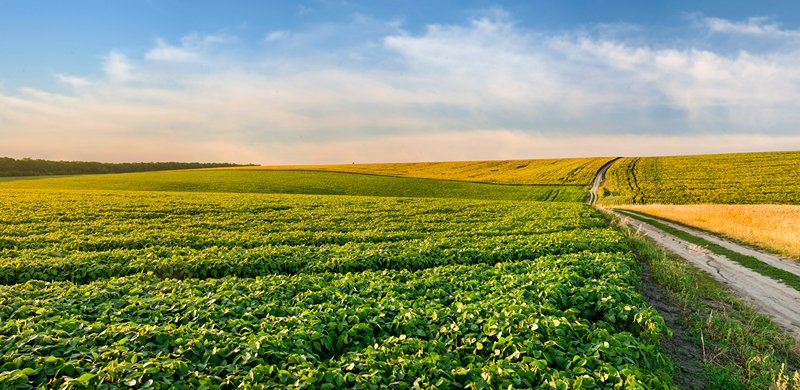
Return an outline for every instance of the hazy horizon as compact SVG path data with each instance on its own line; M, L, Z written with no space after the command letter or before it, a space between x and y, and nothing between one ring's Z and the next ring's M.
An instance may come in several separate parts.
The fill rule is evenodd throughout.
M271 165L527 159L606 156L648 156L800 150L800 4L733 4L722 1L681 4L498 1L376 2L317 0L296 2L85 2L77 3L10 1L0 3L0 51L11 54L0 63L0 155L16 158L115 162L136 161L182 161L252 163Z

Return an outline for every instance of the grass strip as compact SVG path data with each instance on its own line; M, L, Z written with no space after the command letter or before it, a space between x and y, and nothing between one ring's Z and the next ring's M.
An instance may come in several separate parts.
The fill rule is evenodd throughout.
M677 256L666 251L649 238L637 234L633 229L623 226L622 229L632 250L648 271L680 318L681 327L688 333L688 339L701 349L702 378L687 379L686 373L675 373L676 383L680 388L710 388L743 389L759 388L790 389L800 388L800 372L796 370L800 363L800 342L783 331L767 317L758 313L737 298L711 277ZM681 360L695 355L677 352L678 358L670 356L676 364L683 366Z
M762 275L778 280L795 289L800 291L800 276L782 269L767 264L754 257L745 255L719 245L676 228L672 227L653 219L644 217L638 213L625 210L616 209L614 210L630 217L649 224L686 241L703 247L715 253L726 257Z

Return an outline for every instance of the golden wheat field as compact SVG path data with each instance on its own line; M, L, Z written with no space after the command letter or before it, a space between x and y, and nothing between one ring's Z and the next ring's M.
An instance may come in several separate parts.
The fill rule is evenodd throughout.
M639 211L710 231L722 234L731 238L763 247L795 258L800 259L800 205L733 205L703 204L701 205L628 205L620 207L627 209Z

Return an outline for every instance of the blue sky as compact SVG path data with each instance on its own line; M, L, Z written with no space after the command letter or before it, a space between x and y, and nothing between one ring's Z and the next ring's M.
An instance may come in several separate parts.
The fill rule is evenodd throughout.
M646 1L346 1L326 0L297 2L145 1L0 1L0 156L116 161L178 160L272 163L317 163L524 158L602 155L653 155L714 152L800 149L800 2Z

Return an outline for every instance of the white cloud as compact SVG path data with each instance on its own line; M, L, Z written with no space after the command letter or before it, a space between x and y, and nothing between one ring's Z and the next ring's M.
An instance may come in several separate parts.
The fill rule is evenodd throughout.
M173 62L188 62L197 61L213 45L223 43L227 41L228 37L221 35L201 35L195 32L181 38L181 44L177 46L168 44L164 39L156 38L156 47L148 51L145 55L145 59L152 61Z
M392 136L320 143L274 144L264 149L267 163L362 163L396 161L459 161L479 159L512 159L611 156L640 156L721 153L735 151L755 151L800 150L800 135L774 137L756 134L680 136L661 135L657 136L631 134L578 136L570 135L562 136L497 129L465 132L447 132L406 136Z
M751 17L746 20L748 21L740 22L713 17L703 18L704 23L711 32L728 33L769 37L789 37L796 38L800 37L800 30L790 30L782 29L780 24L771 20L766 17Z
M116 51L111 51L105 58L103 68L107 78L112 81L127 81L133 79L132 67L128 61L127 57L123 54Z
M184 62L196 60L199 56L198 54L184 47L173 46L168 44L161 39L157 39L157 46L146 53L145 56L146 60L172 62Z
M60 83L74 87L81 87L89 85L90 82L87 79L75 76L60 74L56 74L55 77Z
M274 42L282 40L289 36L289 32L285 30L276 30L278 31L273 31L267 34L264 39L265 42Z
M800 117L800 51L791 48L757 53L716 51L707 46L657 47L624 38L627 31L642 32L632 27L613 29L608 27L555 34L523 29L499 9L458 25L432 25L418 35L401 30L401 24L357 17L347 26L326 25L302 31L268 33L281 44L253 58L253 52L238 56L225 45L236 38L219 35L188 34L175 45L159 38L151 50L138 54L113 51L104 59L105 79L85 79L77 76L57 75L59 82L78 87L68 96L26 88L18 97L0 93L0 132L8 150L23 150L31 156L107 160L176 159L279 163L551 157L580 155L659 154L800 148L796 132ZM360 38L332 51L327 43L340 35ZM756 20L755 26L771 26L766 21Z

